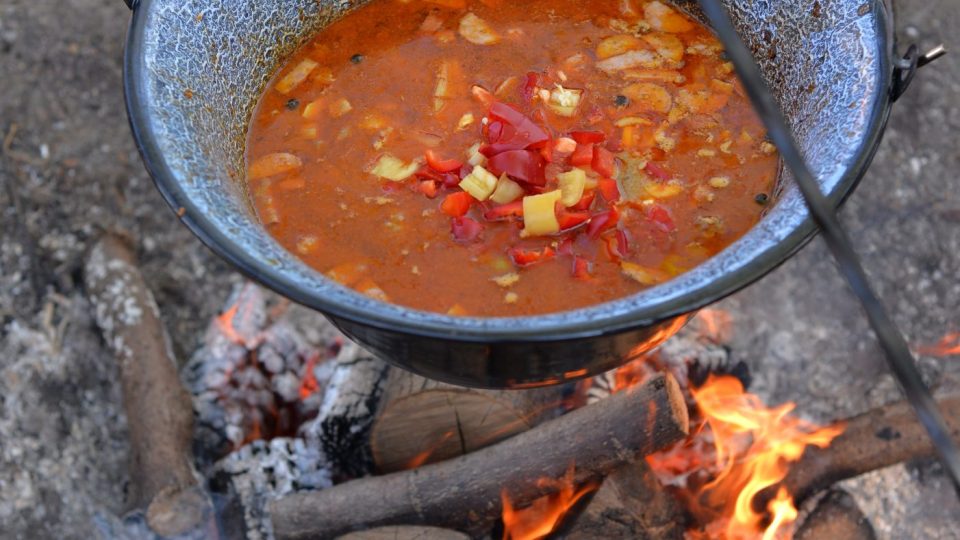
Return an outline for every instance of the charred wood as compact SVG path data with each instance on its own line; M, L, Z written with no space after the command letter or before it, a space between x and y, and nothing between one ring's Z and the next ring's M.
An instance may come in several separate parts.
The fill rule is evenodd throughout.
M209 500L198 484L191 456L193 416L190 395L181 383L168 335L160 319L156 303L137 267L132 248L126 240L108 233L92 250L85 267L85 284L96 313L96 320L106 342L116 356L120 374L132 448L130 469L131 485L128 502L131 508L145 510L148 525L161 536L174 536L192 531L205 524L209 514Z
M601 405L587 406L479 451L418 469L352 481L327 490L291 495L272 502L270 512L276 537L280 540L335 537L355 530L392 525L427 525L454 528L471 533L487 530L502 511L500 494L504 490L518 507L551 493L557 487L538 481L544 478L561 478L572 464L576 465L575 484L596 481L623 464L682 439L688 433L688 416L682 393L671 375L657 375L644 384L612 396Z
M795 540L876 540L876 535L872 526L850 495L842 490L831 489L818 501L813 509L800 524L794 537Z

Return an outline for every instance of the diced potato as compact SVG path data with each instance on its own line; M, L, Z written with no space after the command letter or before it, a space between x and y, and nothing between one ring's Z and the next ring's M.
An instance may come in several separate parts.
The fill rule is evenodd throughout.
M464 130L475 122L475 116L471 113L465 113L460 119L457 126L457 130Z
M340 284L348 287L352 286L361 280L369 270L368 266L364 263L356 262L352 262L339 265L326 272L326 276Z
M514 292L507 292L504 297L504 303L509 304L516 304L519 299L519 295Z
M599 59L604 60L616 56L621 55L627 52L639 49L644 48L643 42L632 35L626 34L621 34L604 38L597 47L597 55Z
M309 234L298 239L296 246L297 252L303 255L307 255L314 252L319 246L319 239L315 236Z
M626 117L619 119L615 122L615 126L619 127L636 126L652 126L653 122L647 118L639 117Z
M339 118L347 114L353 110L351 103L345 98L341 98L335 102L330 105L329 110L330 115L334 118Z
M716 176L709 179L708 184L712 187L716 189L721 189L725 188L729 186L731 182L730 178L725 176Z
M675 63L682 62L684 55L684 45L682 41L674 35L658 33L644 35L643 39L663 57L668 60Z
M255 180L269 177L293 171L298 170L302 167L302 160L293 154L282 153L274 153L263 156L254 161L250 166L248 172L248 180Z
M552 111L560 116L567 117L573 117L582 99L583 90L575 89L567 89L560 85L559 85L550 93L550 97L547 105Z
M489 199L498 204L507 204L515 201L519 199L523 196L524 192L523 188L517 183L504 174L500 178L494 191Z
M524 197L523 201L524 223L523 235L528 237L549 235L558 233L560 228L555 209L556 203L562 199L562 193L559 189L545 194Z
M460 35L469 42L479 45L492 45L500 42L500 36L490 27L488 23L470 11L460 20L459 31Z
M680 33L687 32L695 28L694 24L685 17L667 5L657 0L647 3L644 7L644 15L646 20L654 29L671 33Z
M630 85L622 90L622 94L628 97L645 111L650 111L665 114L669 112L672 106L673 100L671 95L663 86L652 83L642 82Z
M385 302L389 302L389 298L385 292L370 278L365 278L354 287L358 292L372 298Z
M576 167L573 170L556 175L561 193L561 203L566 207L570 207L575 205L582 199L586 183L587 176L585 171Z
M481 147L481 143L476 143L467 151L468 163L474 166L478 166L482 165L486 163L487 159L479 150Z
M667 199L677 196L683 192L683 186L674 180L666 182L661 182L648 178L642 185L645 192L651 197L658 199Z
M760 152L766 155L771 155L775 153L777 149L775 145L767 141L762 141L759 146Z
M610 73L635 68L660 68L663 64L663 58L654 52L647 50L632 51L597 62L598 69Z
M460 182L459 187L479 201L485 201L489 199L495 191L498 185L499 179L481 166L476 166L470 174Z
M379 113L372 112L364 115L359 124L360 128L370 131L378 131L387 127L388 123L387 119Z
M280 93L286 95L303 82L318 66L319 64L308 58L303 60L298 64L289 72L275 85L275 89Z
M495 282L499 286L503 288L508 288L520 281L520 275L515 272L510 273L506 274L492 278L491 280Z
M621 261L621 269L623 274L646 286L653 286L669 280L670 276L661 270L642 266L638 264L626 261Z
M686 77L677 70L665 69L634 69L625 71L623 75L626 79L631 80L658 82L673 84L682 84L686 81Z
M398 182L404 181L411 177L422 165L422 161L415 160L409 164L401 160L390 154L383 154L370 171L374 175L387 180Z
M324 99L322 98L318 98L305 106L302 115L302 117L306 119L311 120L318 118L323 109Z

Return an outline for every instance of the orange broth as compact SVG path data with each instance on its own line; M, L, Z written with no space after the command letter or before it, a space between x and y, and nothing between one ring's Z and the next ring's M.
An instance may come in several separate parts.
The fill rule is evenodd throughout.
M758 222L776 179L778 160L715 37L707 28L659 1L527 0L521 8L503 0L374 0L322 30L281 68L261 99L249 129L246 159L250 194L261 221L281 244L325 275L375 298L423 310L471 316L523 316L580 308L630 295L691 269L726 247Z

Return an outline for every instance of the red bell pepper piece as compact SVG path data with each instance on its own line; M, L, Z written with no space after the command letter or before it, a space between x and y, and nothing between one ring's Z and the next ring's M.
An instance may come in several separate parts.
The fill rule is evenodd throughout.
M586 143L584 144L578 144L576 149L570 158L571 165L580 167L581 166L592 165L594 153L594 145L591 143Z
M542 186L546 183L544 172L545 163L542 157L538 152L527 150L508 150L489 157L488 168L494 174L499 176L505 173L513 178L533 185Z
M469 210L474 200L472 196L468 193L461 191L446 196L441 205L441 211L447 215L455 218L464 216Z
M594 149L594 153L591 165L594 171L605 178L610 178L614 177L615 171L615 157L613 153L601 146L597 145Z
M668 210L662 206L658 205L654 205L649 208L647 215L648 219L660 229L664 232L671 232L676 230L676 226Z
M616 209L616 207L611 207L611 209L605 212L593 215L587 230L587 233L590 238L596 240L603 231L610 229L616 226L619 220L619 213Z
M477 241L484 229L483 225L469 217L456 217L451 220L451 231L456 241L463 243L469 243Z
M591 268L592 264L586 259L576 255L573 260L572 269L572 273L573 277L579 280L589 280L591 277Z
M646 164L645 171L656 178L663 181L667 181L671 179L672 175L665 169L661 166L651 161Z
M608 253L611 259L618 260L625 258L629 251L629 242L625 231L621 230L617 230L615 235L605 239L607 253Z
M484 214L484 219L491 221L495 221L504 220L512 218L523 218L523 204L521 199L512 203L496 206L488 210Z
M423 180L427 180L442 181L444 176L433 169L427 166L423 166L415 172L415 176L419 179Z
M437 182L433 180L423 180L419 182L418 190L431 200L435 198L439 195Z
M592 204L596 197L596 191L592 190L584 193L580 201L569 209L573 211L585 211L589 210Z
M425 153L426 161L430 168L441 173L446 173L459 170L463 166L463 162L455 159L442 160L433 150L427 150Z
M596 144L603 143L606 139L605 133L598 131L575 131L570 133L570 137L578 143L581 144Z
M616 181L609 178L602 178L598 180L598 189L600 192L603 199L609 203L614 203L620 199L620 192Z
M525 267L552 259L556 253L550 246L539 250L514 247L508 250L508 254L515 264L520 267Z
M492 124L497 121L501 122L505 127L497 139L489 145L487 156L498 154L504 151L525 149L537 144L546 142L550 138L547 132L530 119L515 109L503 103L497 102L490 107L488 115ZM493 140L488 133L488 140Z
M561 231L567 231L583 224L590 220L591 216L588 212L571 212L564 208L562 204L558 202L556 209L557 220Z
M532 101L533 97L536 92L536 89L539 84L540 75L535 72L529 72L526 77L525 83L521 89L521 95L526 102Z

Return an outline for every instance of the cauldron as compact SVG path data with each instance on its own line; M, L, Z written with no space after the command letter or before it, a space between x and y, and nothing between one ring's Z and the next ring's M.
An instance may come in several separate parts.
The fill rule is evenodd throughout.
M344 333L389 362L434 379L469 386L517 388L559 383L608 371L653 348L675 333L691 314L764 276L802 247L815 232L807 208L788 171L783 170L771 206L759 224L738 241L702 265L666 283L619 300L569 312L522 318L462 318L418 311L376 301L330 281L281 247L256 219L243 182L244 136L254 107L268 80L287 56L315 32L364 0L142 0L134 3L125 59L124 82L130 123L148 172L181 221L212 249L245 274L293 300L323 313ZM838 206L849 195L868 167L882 135L901 76L894 66L891 12L881 0L821 0L815 4L785 0L726 0L739 31L753 50L823 191ZM696 1L675 2L697 16Z

